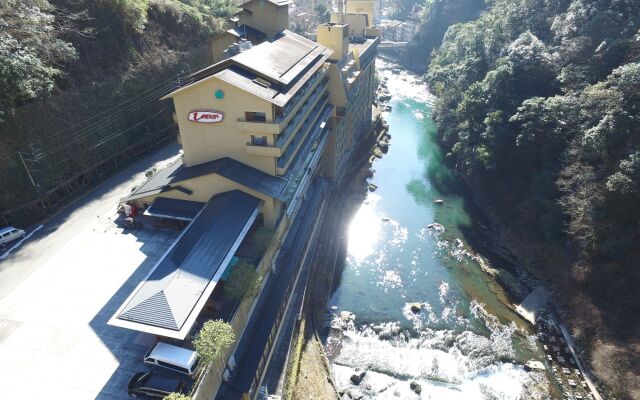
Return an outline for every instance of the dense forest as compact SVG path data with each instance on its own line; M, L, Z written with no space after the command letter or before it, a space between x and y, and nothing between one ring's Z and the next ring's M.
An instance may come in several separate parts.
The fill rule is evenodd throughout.
M232 0L2 0L0 4L0 183L13 189L0 191L0 222L23 225L38 219L56 205L55 198L62 204L97 179L131 158L126 152L148 147L173 136L171 112L164 112L167 105L157 99L179 84L181 77L208 63L208 39L222 30L226 17L237 10ZM5 212L35 202L35 206L20 212Z
M417 32L415 38L409 43L410 47L405 56L408 61L416 65L427 64L430 60L434 50L440 47L444 36L448 28L452 25L476 19L486 7L485 0L427 0L424 6Z
M553 286L569 323L596 375L622 399L640 398L640 219L640 5L637 0L493 0L476 20L451 26L431 61L426 78L438 100L434 112L440 142L457 173L464 178L476 200L493 221L497 231L497 247L510 251L521 265Z

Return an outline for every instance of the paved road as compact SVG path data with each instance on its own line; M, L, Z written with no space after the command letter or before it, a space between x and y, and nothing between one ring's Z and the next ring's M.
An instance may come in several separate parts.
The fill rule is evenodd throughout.
M126 384L133 373L144 369L140 359L154 338L123 329L107 326L106 322L178 235L176 231L145 228L125 233L114 222L118 200L126 195L134 185L144 181L144 171L157 163L162 164L177 154L178 145L171 145L114 176L45 224L43 228L0 264L0 398L37 399L63 397L67 399L127 399Z

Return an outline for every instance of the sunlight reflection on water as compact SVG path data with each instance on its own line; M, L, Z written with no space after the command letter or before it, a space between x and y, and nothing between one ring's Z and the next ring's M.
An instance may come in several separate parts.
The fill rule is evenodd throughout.
M369 194L367 199L356 213L348 229L348 253L358 262L362 261L374 252L380 236L383 222L380 215L378 215L375 208L375 203L381 198L374 194Z

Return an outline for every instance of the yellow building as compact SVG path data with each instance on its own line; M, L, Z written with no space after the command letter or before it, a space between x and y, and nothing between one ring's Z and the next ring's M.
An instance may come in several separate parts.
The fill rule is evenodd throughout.
M297 281L300 271L299 259L304 259L317 230L323 190L342 178L352 153L370 132L372 107L375 90L375 60L379 39L365 14L354 14L341 22L319 25L317 43L287 30L288 2L253 0L242 5L236 28L256 34L255 43L240 35L226 32L212 42L225 43L236 39L238 53L191 75L180 88L164 97L173 101L182 154L174 163L156 173L123 200L150 217L186 221L188 225L175 243L111 318L109 324L178 340L188 340L206 308L220 299L219 284L241 257L249 258L267 283L278 268L284 269L271 286ZM239 339L228 355L244 361L239 377L225 371L227 360L209 367L219 372L205 375L194 394L195 399L208 399L221 390L231 390L220 378L227 373L235 380L233 390L221 397L232 399L239 393L255 399L273 344L273 336L278 334L282 312L288 303L289 291L265 293L266 282L256 302L270 301L284 295L267 336L245 334L250 320L264 317L254 313L250 298L220 318L230 321ZM251 233L263 227L273 232L274 239L266 252L247 256L240 253L252 248ZM279 267L283 247L304 247L292 267L291 260ZM246 351L261 352L259 358L243 356Z
M252 0L239 5L240 11L230 19L231 28L211 40L211 48L213 61L218 62L225 58L225 50L242 38L250 41L254 44L260 43L267 39L272 40L279 33L288 28L289 22L288 5L291 4L291 0Z

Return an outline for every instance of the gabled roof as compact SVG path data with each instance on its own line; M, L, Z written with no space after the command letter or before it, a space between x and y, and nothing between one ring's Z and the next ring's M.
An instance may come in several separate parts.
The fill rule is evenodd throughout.
M286 184L285 180L279 177L271 175L228 157L219 159L189 167L182 168L176 172L175 178L175 182L178 182L214 173L271 197L276 199L283 200L282 195L282 190Z
M230 262L235 252L257 216L262 203L259 199L240 191L235 190L214 196L153 268L144 281L140 284L112 317L109 324L170 337L182 339L188 334L197 316Z
M158 172L121 201L130 201L172 190L185 190L178 183L191 179L210 174L216 174L238 183L273 198L284 201L283 189L286 185L286 179L271 175L230 158L226 157L189 167L185 167L181 157L172 164Z

